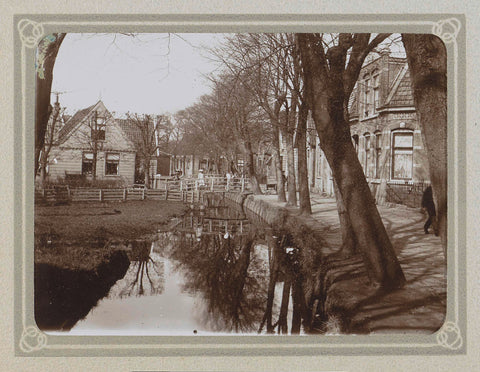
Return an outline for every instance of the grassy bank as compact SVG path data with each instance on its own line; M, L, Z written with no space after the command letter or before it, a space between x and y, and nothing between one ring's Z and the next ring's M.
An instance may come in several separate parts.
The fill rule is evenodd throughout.
M46 263L64 268L75 269L91 269L97 267L113 250L111 242L120 242L138 238L155 232L159 229L166 229L173 217L182 215L185 208L183 203L168 201L133 201L124 203L73 203L69 205L43 206L35 206L35 263Z

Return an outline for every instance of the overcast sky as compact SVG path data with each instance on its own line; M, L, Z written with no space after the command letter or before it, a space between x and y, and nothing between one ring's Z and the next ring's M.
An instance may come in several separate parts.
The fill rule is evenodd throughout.
M208 82L202 75L215 70L218 66L207 58L208 54L205 47L217 45L222 38L222 34L139 34L134 37L116 34L68 34L60 47L55 65L52 92L61 92L59 99L62 106L67 108L67 112L72 114L78 110L89 106L102 99L108 109L119 114L127 112L158 114L168 112L173 113L192 104L203 94L211 92ZM56 98L52 93L52 101Z

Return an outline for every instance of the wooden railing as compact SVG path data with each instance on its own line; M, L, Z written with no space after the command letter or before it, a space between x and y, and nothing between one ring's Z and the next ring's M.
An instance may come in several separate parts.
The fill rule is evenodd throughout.
M65 186L47 189L35 189L35 202L57 203L78 202L103 202L114 201L143 200L147 199L154 200L168 200L190 202L197 202L203 200L203 194L206 192L220 192L235 191L240 192L247 191L249 187L248 179L243 178L233 179L228 182L222 180L219 178L206 177L203 183L197 179L167 180L157 184L157 188L148 189L143 187L111 188L71 188Z

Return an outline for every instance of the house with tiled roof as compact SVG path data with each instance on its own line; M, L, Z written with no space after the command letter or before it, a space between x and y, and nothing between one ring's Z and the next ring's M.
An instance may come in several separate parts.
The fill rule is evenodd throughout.
M418 195L429 181L428 163L421 130L415 110L409 70L406 58L391 57L388 52L363 66L356 85L349 99L348 109L352 141L355 147L366 177L378 202L397 202L416 206ZM317 151L315 175L317 179L315 185L319 192L333 193L333 188L330 171L324 171L328 166L322 157L321 151Z
M77 176L87 179L108 180L114 183L127 185L134 183L136 150L134 145L122 129L118 122L109 112L102 101L98 101L97 103L86 108L78 111L66 122L58 132L49 156L48 176L50 180L61 179Z

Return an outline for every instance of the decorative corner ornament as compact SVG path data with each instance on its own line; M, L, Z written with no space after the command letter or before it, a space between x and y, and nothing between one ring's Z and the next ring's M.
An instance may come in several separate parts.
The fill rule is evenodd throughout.
M18 23L17 27L19 32L21 41L23 46L29 48L33 48L37 46L40 41L43 37L44 33L44 28L42 23L38 23L34 21L27 19L21 19Z
M448 349L453 350L457 350L461 348L463 344L463 339L461 335L460 330L457 324L449 321L448 323L447 321L439 331L437 335L437 342L442 346Z
M456 42L456 39L461 27L461 21L456 18L451 18L439 21L433 26L432 31L433 34L441 38L445 43L449 43Z
M23 332L19 344L20 349L24 352L28 353L40 350L44 348L47 344L47 336L36 327L34 326L28 326Z

